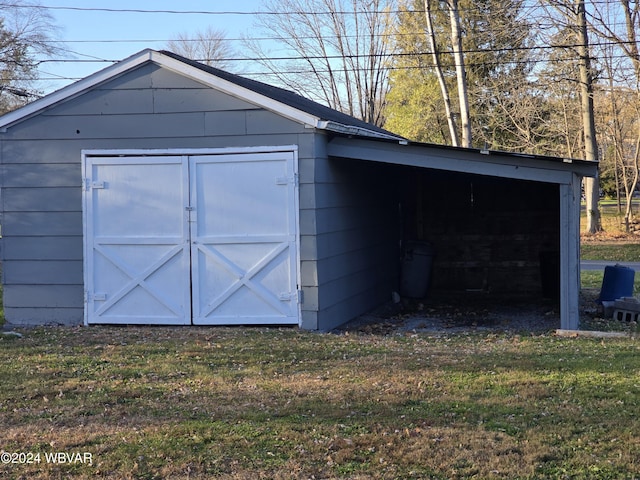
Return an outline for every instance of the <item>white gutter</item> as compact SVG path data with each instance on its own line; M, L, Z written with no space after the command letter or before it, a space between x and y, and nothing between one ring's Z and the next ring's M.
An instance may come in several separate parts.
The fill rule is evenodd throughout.
M348 135L352 135L377 138L382 139L396 140L400 142L406 141L404 138L396 135L379 132L362 127L347 125L332 121L322 120L317 120L315 127L322 130L325 130Z

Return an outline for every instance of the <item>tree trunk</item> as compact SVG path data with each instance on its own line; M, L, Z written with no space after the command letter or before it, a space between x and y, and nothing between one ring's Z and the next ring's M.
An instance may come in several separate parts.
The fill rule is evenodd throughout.
M577 28L579 59L581 110L582 114L585 150L585 159L591 161L598 162L598 149L595 126L592 79L584 0L576 0L577 14ZM602 230L598 205L599 199L599 184L598 177L594 178L584 178L587 216L587 232L592 235Z
M627 231L629 231L629 226L633 218L633 195L638 184L640 176L640 167L639 163L640 157L640 152L638 152L638 148L640 148L640 136L638 136L636 140L634 157L633 164L633 173L634 177L630 187L628 188L627 199L625 214L625 220L627 227Z
M436 41L431 11L430 0L424 0L425 12L427 28L427 34L431 50L431 53L434 65L434 69L439 83L443 99L451 140L452 146L459 146L457 129L451 107L450 95L446 83L439 56L439 52Z
M456 71L457 85L460 108L460 122L462 133L462 147L471 148L472 138L468 98L466 70L465 66L460 25L460 20L458 6L458 0L448 0L447 3L449 10L451 29L451 37Z

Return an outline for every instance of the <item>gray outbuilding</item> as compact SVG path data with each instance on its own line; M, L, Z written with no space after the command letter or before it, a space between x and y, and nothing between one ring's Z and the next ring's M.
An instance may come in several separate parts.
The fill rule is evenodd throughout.
M312 330L329 330L389 300L401 287L403 257L417 245L426 248L433 263L425 270L432 294L447 292L550 296L560 302L561 328L574 329L578 326L579 268L579 214L582 177L596 175L597 165L583 161L418 144L282 89L225 72L167 52L146 50L0 118L2 261L5 317L13 325L67 324L268 325L289 324Z

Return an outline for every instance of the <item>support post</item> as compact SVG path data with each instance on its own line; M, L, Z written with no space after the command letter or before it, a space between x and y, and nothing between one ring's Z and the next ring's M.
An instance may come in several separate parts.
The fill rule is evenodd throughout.
M560 184L560 310L561 330L577 330L579 325L580 262L580 211L581 177L573 173L571 184Z

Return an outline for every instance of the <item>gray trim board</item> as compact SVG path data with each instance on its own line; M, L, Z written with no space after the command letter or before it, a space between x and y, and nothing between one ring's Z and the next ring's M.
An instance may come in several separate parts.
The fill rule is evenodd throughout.
M334 157L373 161L385 163L483 175L560 184L570 184L573 180L573 174L591 177L596 175L598 163L582 161L567 161L545 157L505 154L494 152L483 153L472 149L458 149L421 144L402 144L391 142L353 138L339 136L330 140L327 149L328 155Z

